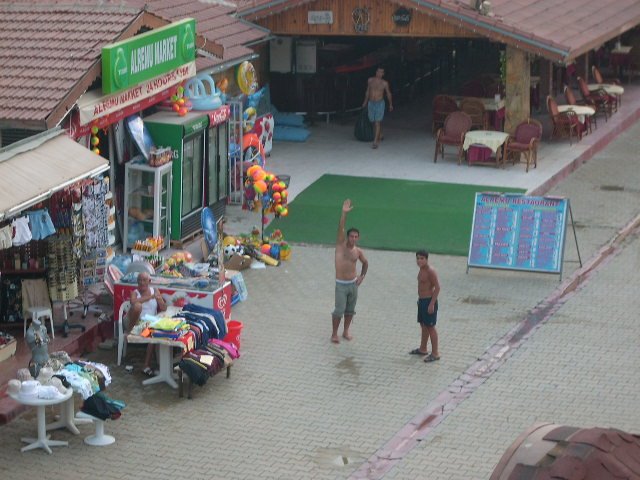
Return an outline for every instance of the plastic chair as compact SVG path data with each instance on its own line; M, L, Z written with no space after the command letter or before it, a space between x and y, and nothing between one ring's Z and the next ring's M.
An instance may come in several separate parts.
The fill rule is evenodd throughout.
M29 311L32 322L37 318L48 317L50 323L52 340L55 338L55 331L54 327L52 310L50 307L42 306L35 306L27 309L28 313ZM24 319L24 335L26 338L26 334L28 317L25 314Z
M529 118L517 125L513 136L507 140L506 149L507 157L511 152L512 156L512 162L514 165L516 156L520 157L524 156L526 160L526 171L527 173L531 162L536 169L537 165L537 148L543 132L542 124L536 120Z
M461 164L463 156L463 147L465 135L470 129L472 121L468 114L461 111L457 111L449 114L445 120L443 128L439 129L436 136L436 142L434 158L436 164L439 151L444 159L444 145L458 146L458 164Z
M124 333L123 320L127 314L131 306L130 301L127 300L121 304L119 311L117 323L118 327L118 350L117 365L120 366L122 360L126 354L126 341Z

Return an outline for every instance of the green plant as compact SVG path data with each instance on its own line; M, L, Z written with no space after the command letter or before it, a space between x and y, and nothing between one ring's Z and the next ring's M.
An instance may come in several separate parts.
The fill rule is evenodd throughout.
M500 65L500 75L501 81L503 85L506 85L507 68L506 67L506 50L501 50L499 59Z

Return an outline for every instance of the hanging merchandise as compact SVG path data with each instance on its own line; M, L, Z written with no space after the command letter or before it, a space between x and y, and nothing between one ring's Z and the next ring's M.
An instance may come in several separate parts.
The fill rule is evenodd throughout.
M77 259L73 253L73 238L69 235L58 235L48 240L48 269L47 273L50 297L54 301L69 301L78 296L77 273Z
M24 216L13 220L11 225L14 230L13 242L13 246L20 246L25 244L32 240L32 235L31 231L29 227L29 220L27 216Z
M91 135L90 142L92 149L93 152L98 155L100 154L99 143L100 145L100 140L98 136L99 130L98 126L95 125L91 127Z
M39 210L31 211L27 213L31 227L31 231L33 240L41 240L46 238L51 235L55 234L56 230L50 217L48 209L44 208Z
M104 248L110 245L108 228L109 208L106 202L106 195L109 191L109 184L107 179L99 179L87 184L83 185L82 206L82 213L85 231L85 252L91 249L98 248Z

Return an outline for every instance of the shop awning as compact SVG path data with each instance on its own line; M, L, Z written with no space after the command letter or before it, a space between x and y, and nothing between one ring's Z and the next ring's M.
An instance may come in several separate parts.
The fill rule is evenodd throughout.
M12 216L46 199L56 192L82 179L96 175L109 169L108 161L72 140L59 128L33 137L0 150L0 220Z

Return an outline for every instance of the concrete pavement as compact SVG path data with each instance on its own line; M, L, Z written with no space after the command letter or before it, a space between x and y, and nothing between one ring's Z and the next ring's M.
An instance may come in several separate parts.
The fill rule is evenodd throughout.
M115 352L96 352L88 357L110 364L115 381L106 393L128 403L123 418L107 425L107 432L117 437L116 445L97 449L81 443L92 427L81 426L81 437L57 430L52 438L69 440L71 446L55 448L52 457L41 451L19 454L20 438L35 433L35 415L31 411L0 429L0 459L8 478L85 479L100 474L101 478L284 479L404 478L455 479L486 479L501 455L522 430L537 420L582 426L599 425L640 432L640 414L633 401L639 394L637 337L638 241L636 228L620 243L606 249L607 243L640 214L640 176L636 163L640 125L634 126L550 191L571 198L583 263L596 268L581 276L571 234L566 245L565 282L559 284L557 276L477 269L465 274L466 258L432 256L443 286L439 327L442 361L429 365L406 353L418 343L420 333L415 321L416 265L412 253L367 251L371 269L362 287L353 332L355 339L336 346L329 343L333 288L333 249L320 246L295 246L291 260L274 269L244 271L250 299L234 307L233 318L243 321L242 356L233 367L231 378L215 377L188 402L166 385L140 386L143 349L133 349L129 361L137 367L132 375L115 366ZM424 438L405 451L399 441L410 422L426 410L501 339L537 309L548 305L555 307L501 366L432 429L420 430ZM388 157L373 157L368 164L343 152L334 160L368 172L389 170ZM294 172L292 164L279 165L274 153L274 168L282 166L292 177L292 184L325 158L318 152L292 159L304 163ZM449 157L452 178L461 178L465 171L486 173L491 181L503 172L495 169L460 167ZM403 455L388 457L387 470L367 470L389 444ZM421 163L396 168L407 175L430 167L432 150ZM571 275L583 279L569 296L561 293L572 285ZM394 137L390 129L385 145L375 153L384 152Z

